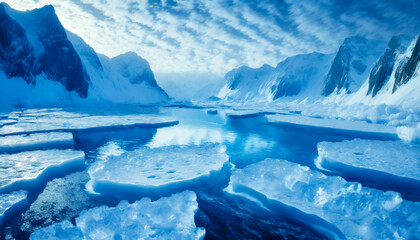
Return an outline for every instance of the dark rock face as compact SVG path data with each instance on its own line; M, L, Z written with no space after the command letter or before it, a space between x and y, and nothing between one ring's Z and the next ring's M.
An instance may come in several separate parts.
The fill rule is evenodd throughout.
M325 86L322 93L325 97L326 96L330 95L336 88L340 89L345 88L347 89L349 68L350 66L350 61L351 57L350 53L350 49L347 45L343 44L340 48L334 60L326 79Z
M82 97L87 97L89 77L86 72L79 56L68 39L65 30L58 19L52 6L48 6L28 12L22 13L17 11L10 14L9 11L14 11L4 4L0 4L0 66L9 78L18 77L22 77L28 83L36 84L35 76L43 74L51 80L61 82L68 91L75 91ZM30 18L27 28L12 17L25 15L25 22Z
M408 60L404 62L399 66L398 67L395 73L395 80L393 88L393 93L402 85L407 83L412 77L420 60L420 35L417 39L416 43L411 56Z
M25 30L14 20L6 13L5 8L1 3L0 5L0 68L3 69L8 77L23 77L29 84L33 79L33 73L32 71L35 67L35 61L36 59L33 53L33 49L25 35Z
M392 73L396 58L398 54L405 50L406 46L402 42L401 37L395 36L389 41L388 47L384 53L380 58L375 64L371 71L369 78L369 86L367 95L372 94L372 97L374 97L387 81Z

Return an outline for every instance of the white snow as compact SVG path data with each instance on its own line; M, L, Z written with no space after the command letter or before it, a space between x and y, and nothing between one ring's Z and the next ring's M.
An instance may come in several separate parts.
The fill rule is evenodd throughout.
M28 135L15 135L0 137L0 152L11 152L11 151L15 152L25 150L32 150L44 148L49 147L69 147L73 146L73 137L72 133L57 133L51 132L53 133L36 133Z
M317 118L299 115L286 115L278 114L276 115L268 115L267 119L269 123L288 123L307 126L336 129L352 131L368 132L377 133L381 133L396 134L396 128L392 126L381 124L375 124L369 123L362 121L356 121L340 119Z
M172 118L150 115L123 115L119 116L115 115L113 116L92 116L68 118L61 118L49 117L32 119L31 121L24 121L11 125L7 125L0 128L0 134L4 135L7 134L28 133L40 131L57 131L88 130L106 128L115 128L133 126L145 126L149 127L152 126L157 127L177 124L178 122Z
M363 187L358 183L348 182L340 177L328 176L300 165L283 160L267 159L261 162L250 165L243 169L237 169L233 170L228 191L247 196L260 201L265 207L273 209L274 203L285 204L311 215L305 217L308 221L315 215L338 227L347 239L415 239L420 237L420 203L403 200L397 192L384 192L374 189ZM321 223L318 219L308 223L315 227ZM295 214L294 216L298 218L303 215ZM339 231L336 236L340 239Z
M194 192L186 191L181 193L173 195L167 198L162 198L153 202L148 198L144 198L131 204L126 201L122 201L115 207L111 207L103 206L91 209L81 214L76 220L76 226L74 226L68 221L61 222L39 230L34 232L30 237L31 240L66 239L91 239L95 240L104 239L159 239L164 240L168 239L179 240L184 240L203 239L205 234L205 229L195 227L194 216L198 209L198 205L196 201L196 196Z
M402 126L397 128L398 137L403 140L407 142L414 143L420 143L420 123L416 126L418 127L412 127Z
M106 147L102 150L108 151L100 155L100 159L93 164L88 171L92 180L87 185L88 189L97 193L122 197L160 196L181 191L203 185L209 182L217 181L224 176L228 175L231 167L228 161L228 157L225 152L227 148L223 145L210 143L197 146L170 146L155 148L149 148L145 147L133 151L127 152ZM105 155L109 152L109 156Z
M61 171L71 172L74 169L84 165L84 152L80 151L66 150L45 150L43 151L31 151L12 154L4 154L0 155L0 193L23 188L30 188L38 184L38 181L42 181L46 174L47 175L54 174Z
M27 192L25 191L17 191L7 194L1 194L0 197L0 227L1 227L5 219L7 212L13 207L25 200L27 196Z
M358 168L369 169L389 173L401 177L413 179L418 181L420 188L420 146L410 146L402 142L396 141L386 141L368 140L354 139L354 140L338 142L324 142L318 143L319 164L322 166L324 161L333 162L337 162Z

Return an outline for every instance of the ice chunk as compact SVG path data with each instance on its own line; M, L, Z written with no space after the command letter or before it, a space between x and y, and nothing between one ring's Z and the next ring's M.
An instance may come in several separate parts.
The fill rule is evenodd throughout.
M73 137L72 133L57 133L51 132L53 133L41 133L26 135L15 135L0 137L0 152L15 152L27 150L43 149L52 147L56 148L61 147L73 147Z
M238 194L244 194L254 199L258 199L265 207L276 211L276 206L283 204L298 209L307 214L315 215L338 227L347 239L416 239L420 237L420 203L403 200L397 192L384 192L374 189L363 187L357 183L345 181L343 178L335 176L327 176L319 172L297 164L282 160L267 159L261 162L250 165L243 169L237 169L233 170L228 190ZM339 238L345 238L337 232L331 232ZM313 226L319 225L319 221L312 221ZM302 215L294 214L298 219Z
M416 200L415 195L420 201L420 193L418 193L420 186L420 146L411 146L399 141L383 141L355 139L355 140L339 142L322 142L318 144L318 158L316 161L319 167L340 173L345 177L349 177L360 181L372 178L371 182L380 182L388 186L391 189L403 193L403 196L408 195L409 199Z
M0 126L13 124L17 122L17 120L15 119L11 119L5 118L7 119L1 119L0 117Z
M27 193L26 191L18 191L7 194L4 194L0 195L0 227L3 225L5 220L14 210L13 208L15 208L19 205L25 201L26 201Z
M46 150L42 151L31 151L12 154L6 154L0 155L0 193L3 193L19 189L31 189L39 185L46 180L54 176L73 171L81 168L85 165L84 158L84 152L69 150Z
M263 114L264 113L260 113L260 111L248 110L231 110L227 112L226 113L229 118L242 118L257 117Z
M117 116L96 116L78 117L72 118L68 117L58 118L54 117L42 118L38 118L25 122L21 122L11 125L6 125L0 128L0 135L37 132L58 131L94 130L101 130L117 128L122 128L130 126L145 127L161 127L174 125L179 122L171 118L158 116L146 115L127 115Z
M361 121L353 121L340 119L336 119L316 118L306 116L298 115L284 115L279 114L275 115L271 115L267 116L268 122L271 123L285 123L299 125L310 126L314 127L335 129L351 131L366 132L375 133L396 134L396 128L392 126L380 124L374 124Z
M170 146L155 148L143 148L121 154L121 150L111 150L109 156L104 156L104 154L99 154L103 160L99 160L92 165L89 169L89 174L92 180L86 185L89 190L106 195L110 195L127 199L137 199L144 196L156 197L165 196L188 189L193 189L199 186L205 186L209 184L214 184L224 179L228 178L231 167L228 161L228 157L225 152L227 147L217 144L205 144L198 146Z
M415 128L404 126L402 126L397 128L398 137L403 140L408 142L415 143L420 143L420 122Z
M61 222L39 230L34 232L29 239L33 240L42 239L42 240L55 239L180 239L184 240L193 239L203 239L205 234L205 229L196 227L194 220L195 213L198 209L198 205L196 201L196 196L194 192L186 191L167 198L162 198L153 202L148 198L144 198L131 204L124 200L117 207L111 207L103 206L91 209L81 214L76 220L76 226L74 226L68 221Z
M86 171L81 172L73 173L63 178L59 178L49 182L43 191L31 205L28 211L23 214L22 219L21 230L27 232L32 232L40 228L48 226L56 222L77 217L82 211L100 204L97 198L94 206L94 199L93 201L85 190L84 185L90 177Z

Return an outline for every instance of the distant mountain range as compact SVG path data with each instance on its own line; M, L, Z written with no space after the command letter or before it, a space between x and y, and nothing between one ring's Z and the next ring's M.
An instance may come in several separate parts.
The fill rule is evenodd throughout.
M42 8L24 12L14 10L5 3L0 3L0 78L1 91L0 102L14 102L16 97L42 102L43 95L49 95L53 91L57 91L56 83L60 83L67 90L58 95L53 95L59 97L56 101L75 95L81 99L104 100L115 102L137 102L146 103L167 101L169 97L157 84L148 62L134 53L126 53L111 59L103 55L98 54L78 36L64 29L50 4ZM39 91L36 97L30 96ZM25 81L27 86L21 82ZM49 81L55 82L50 84Z
M420 36L412 37L402 35L393 37L388 43L375 40L370 40L358 36L345 39L336 54L311 53L290 57L281 62L274 68L268 65L255 69L244 66L228 72L225 76L226 85L219 92L218 97L226 100L239 101L255 100L266 101L274 101L279 99L288 100L302 100L309 98L316 100L339 97L353 103L358 101L368 103L403 104L416 107L420 102L420 69L419 65L420 57Z

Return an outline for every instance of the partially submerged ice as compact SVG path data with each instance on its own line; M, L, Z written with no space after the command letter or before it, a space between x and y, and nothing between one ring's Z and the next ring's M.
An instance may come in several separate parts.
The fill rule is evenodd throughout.
M264 207L274 210L282 209L284 211L292 212L292 216L308 223L332 235L336 238L359 239L416 239L420 237L420 203L403 200L397 192L385 192L370 188L362 187L359 183L349 182L340 177L334 176L327 176L319 172L297 164L282 160L267 159L261 162L250 165L243 169L237 169L233 170L228 191L255 199L262 203ZM323 220L334 225L337 229L321 221Z
M196 146L167 146L156 148L150 148L146 147L127 152L121 149L114 149L109 147L104 147L99 154L99 158L88 170L91 180L87 184L87 189L93 192L117 197L127 199L138 199L144 196L155 197L165 196L188 189L193 189L217 183L228 179L231 167L225 152L227 148L223 145L209 143Z
M306 126L322 128L335 129L348 131L352 131L374 133L389 134L396 135L396 128L392 126L381 124L375 124L362 121L355 121L339 119L318 118L299 115L289 115L278 114L266 116L269 123L283 123Z
M51 117L37 118L19 121L18 123L11 125L6 125L0 128L0 135L27 133L39 132L60 131L77 131L100 130L120 128L133 126L138 127L161 127L174 125L178 123L174 118L149 115L113 115L111 116L96 116L74 117L62 117L64 118Z
M322 142L318 143L318 147L319 163L322 165L324 161L327 162L337 162L354 167L374 170L389 173L398 176L415 180L420 182L420 146L417 145L411 146L399 141L387 141L369 140L355 139L338 142Z
M85 166L84 156L84 152L80 151L66 150L44 150L42 151L31 151L12 154L4 154L0 155L0 194L21 189L32 189L37 187L52 177L58 175L68 173Z
M365 181L378 183L389 189L402 193L403 197L413 200L420 200L420 145L409 145L400 141L389 141L367 140L355 139L338 142L322 142L318 143L318 157L315 161L319 168L328 170L361 182Z
M0 227L5 223L5 219L10 215L11 215L14 210L13 208L19 207L18 206L18 205L25 201L26 201L27 193L26 191L17 191L7 194L1 194L0 197Z
M75 226L67 220L36 231L31 235L30 239L35 240L40 239L44 240L53 239L122 239L165 239L184 240L203 239L206 231L202 228L197 228L194 221L194 216L198 208L195 192L186 191L153 202L148 198L144 198L131 204L126 201L122 201L115 207L111 207L103 206L91 209L82 213L75 221L77 226Z
M50 148L73 147L73 137L72 133L66 133L52 132L50 133L37 133L31 134L13 135L0 137L0 152L15 152L32 150Z

